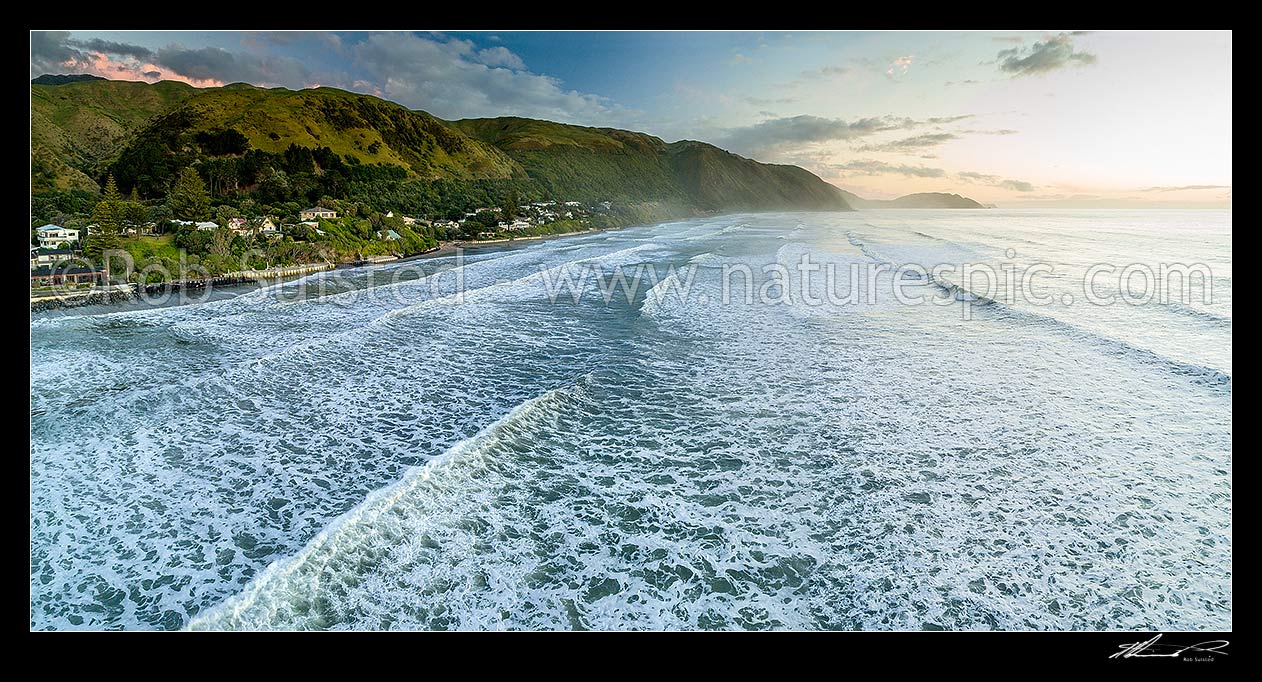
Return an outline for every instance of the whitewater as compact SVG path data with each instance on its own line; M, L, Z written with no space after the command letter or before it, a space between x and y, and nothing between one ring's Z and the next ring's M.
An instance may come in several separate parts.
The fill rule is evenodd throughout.
M1230 630L1232 625L1231 214L1229 210L994 210L752 214L708 217L555 239L468 249L457 255L323 273L259 289L225 289L196 304L82 308L34 315L31 322L30 626L35 629L697 629ZM746 287L766 294L769 265L796 272L803 258L838 266L973 263L1052 266L1037 280L1050 305L976 291L972 284L943 276L911 277L906 288L939 302L912 306L885 294L895 274L887 270L853 302L725 294L725 272L741 266L753 274ZM1081 280L1097 264L1201 263L1211 269L1212 299L1095 306L1082 300ZM637 287L555 292L558 275L620 269ZM805 293L825 293L816 272L803 280ZM1100 275L1098 293L1121 285Z

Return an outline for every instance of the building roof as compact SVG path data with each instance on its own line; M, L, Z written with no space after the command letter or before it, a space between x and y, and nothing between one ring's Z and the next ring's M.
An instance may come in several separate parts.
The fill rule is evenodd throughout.
M303 209L299 212L336 212L332 209L326 208L316 206L318 207L314 207Z
M53 275L97 274L103 272L95 267L79 266L68 268L59 268L54 270L53 266L45 265L31 270L31 277L45 277Z
M44 232L57 231L68 230L77 232L78 230L71 228L66 228L52 224L46 224L38 228L37 227L37 232Z
M75 252L70 249L60 249L38 248L32 248L33 252L38 255L71 255Z

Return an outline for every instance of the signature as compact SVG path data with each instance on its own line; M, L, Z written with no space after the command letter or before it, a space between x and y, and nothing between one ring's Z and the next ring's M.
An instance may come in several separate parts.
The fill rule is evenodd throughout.
M1130 643L1119 645L1119 650L1111 655L1109 659L1124 658L1180 658L1187 652L1194 654L1200 653L1228 655L1223 649L1230 644L1227 640L1211 640L1189 645L1175 645L1158 643L1163 634L1159 634L1146 641Z

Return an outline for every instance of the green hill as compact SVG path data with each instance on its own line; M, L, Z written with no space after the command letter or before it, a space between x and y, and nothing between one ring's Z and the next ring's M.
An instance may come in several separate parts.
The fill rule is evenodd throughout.
M31 110L32 182L34 191L71 188L100 190L95 178L97 168L116 155L127 135L146 121L196 93L196 89L184 83L165 81L154 84L93 79L46 85L33 82L31 89Z
M514 191L522 196L653 205L678 212L791 208L848 210L841 191L801 168L758 163L697 141L669 143L648 134L608 128L592 128L514 117L447 121L371 96L327 88L293 90L237 84L200 90L173 81L154 84L95 80L53 85L32 84L33 179L36 191L73 188L95 189L112 172L124 193L136 189L143 198L160 198L181 167L196 165L215 195L260 194L263 201L314 201L323 196L356 198L370 204L395 202L395 209L454 211L462 203L485 202Z
M753 210L779 208L793 208L831 210L847 210L851 209L840 190L798 166L765 164L733 154L708 144L694 141L681 141L669 145L668 151L672 167L685 192L701 207L712 210Z
M684 203L705 210L753 210L781 208L848 210L840 191L802 168L759 163L701 142L685 141L667 144L659 138L642 133L606 128L593 128L505 116L504 118L454 120L451 125L474 137L499 147L523 166L530 175L551 194L583 200L648 200Z

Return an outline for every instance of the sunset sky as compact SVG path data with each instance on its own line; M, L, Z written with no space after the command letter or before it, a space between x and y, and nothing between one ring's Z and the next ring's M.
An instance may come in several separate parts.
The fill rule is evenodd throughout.
M410 32L388 33L306 32L32 32L30 74L85 73L127 80L182 80L202 87L237 82L293 88L327 86L369 93L445 118L514 115L644 131L668 140L699 139L759 160L798 164L863 197L886 198L914 192L951 191L1002 206L1230 206L1231 196L1231 32L1097 32L1062 29L1012 32L890 32L800 33L768 32Z

